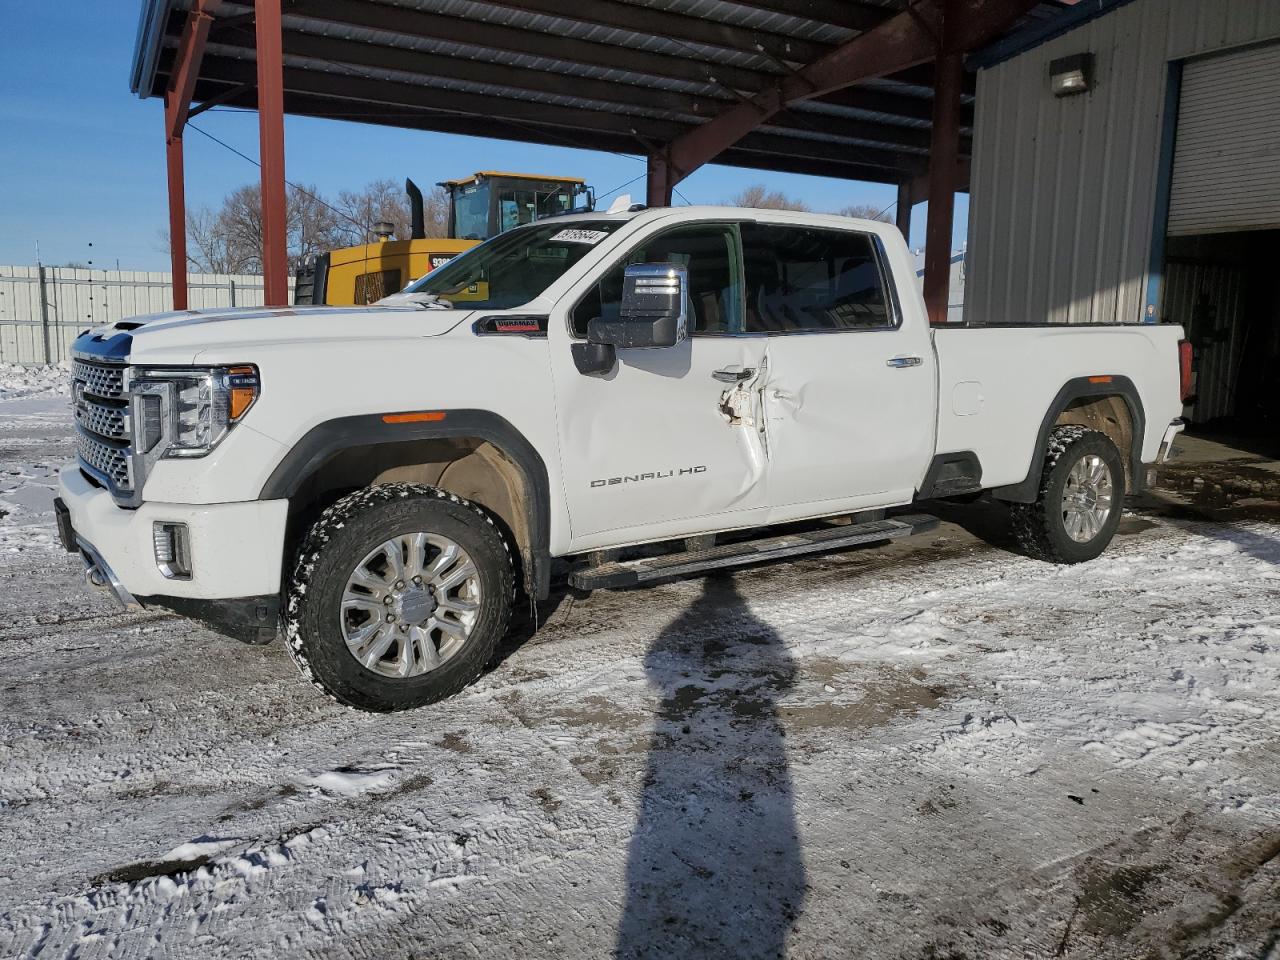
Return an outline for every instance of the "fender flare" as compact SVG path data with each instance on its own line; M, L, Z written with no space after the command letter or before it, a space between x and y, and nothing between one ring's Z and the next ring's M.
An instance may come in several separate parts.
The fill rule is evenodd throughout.
M383 419L384 414L368 414L331 419L315 425L296 443L276 466L264 484L258 496L260 500L291 499L308 479L337 454L352 447L375 446L434 439L475 438L489 442L516 466L533 495L526 505L529 519L528 541L529 548L524 558L526 588L535 599L543 599L548 595L550 583L550 491L547 469L541 456L523 434L504 418L490 411L471 409L449 409L440 421L387 423Z
M1139 492L1143 483L1142 452L1146 425L1144 408L1139 393L1130 379L1122 374L1074 378L1063 385L1050 404L1040 426L1027 475L1019 483L993 488L992 496L1009 502L1030 503L1035 502L1038 493L1049 434L1058 418L1072 402L1081 399L1118 396L1125 401L1133 426L1133 444L1130 453L1130 493Z

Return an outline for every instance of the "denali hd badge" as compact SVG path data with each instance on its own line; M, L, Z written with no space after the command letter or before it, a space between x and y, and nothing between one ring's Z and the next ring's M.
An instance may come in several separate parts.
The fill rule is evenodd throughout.
M699 474L706 472L706 465L662 471L641 473L634 475L628 475L590 481L590 486L594 488L612 485L638 482Z

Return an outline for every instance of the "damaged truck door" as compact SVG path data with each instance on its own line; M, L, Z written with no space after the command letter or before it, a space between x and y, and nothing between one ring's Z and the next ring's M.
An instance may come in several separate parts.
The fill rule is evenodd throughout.
M588 276L551 318L549 332L568 511L574 549L587 549L611 539L642 517L647 536L674 537L701 531L708 517L733 513L735 526L763 521L765 510L765 451L761 431L758 382L765 372L765 338L731 335L743 332L741 258L734 224L699 223L650 232L638 239L622 257ZM622 324L625 289L630 282L629 315L655 307L652 291L663 289L667 274L682 276L687 337L671 346L629 346L632 334ZM617 360L606 370L582 373L581 354L593 341L610 346ZM665 265L657 270L636 265Z
M808 224L746 223L740 225L745 264L746 332L766 338L769 375L762 389L770 451L770 499L774 521L814 514L815 510L856 510L910 500L933 453L936 360L928 328L904 321L893 276L910 276L910 264L889 264L887 248L874 235L854 229L820 227Z

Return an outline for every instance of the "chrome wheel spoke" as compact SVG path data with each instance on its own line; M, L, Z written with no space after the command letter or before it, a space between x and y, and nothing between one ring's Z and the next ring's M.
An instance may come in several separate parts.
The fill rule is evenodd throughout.
M441 611L449 612L461 615L476 612L479 608L479 604L475 602L461 598L447 597L438 597L437 603L438 607Z
M381 551L387 562L388 580L392 582L405 579L405 566L403 557L404 537L393 541L388 541L382 545Z
M424 571L425 558L428 541L427 533L417 532L407 538L408 550L408 561L405 565L404 575L406 579L421 575Z
M465 640L468 632L466 627L462 623L445 618L436 618L433 625L438 628L444 633L458 640Z
M375 598L365 595L354 594L349 592L343 597L341 606L344 612L358 611L367 613L380 621L384 613L384 604Z
M461 554L460 548L455 544L450 543L446 546L442 547L440 553L422 573L423 579L430 582L434 581L439 577L440 573L455 563Z
M371 669L381 660L396 638L396 633L390 624L383 623L380 627L374 640L357 656L367 668Z
M438 593L442 593L453 589L472 577L476 576L476 569L468 558L459 564L445 576L441 576L432 581Z
M357 585L375 593L383 591L389 586L389 582L368 570L362 565L354 572L348 585L348 592L352 585Z
M358 651L368 643L379 631L384 623L380 618L370 620L347 632L346 641L349 648L359 657Z
M441 658L434 642L430 635L430 631L422 627L412 627L409 631L409 642L415 649L418 663L426 670L432 669L440 664Z

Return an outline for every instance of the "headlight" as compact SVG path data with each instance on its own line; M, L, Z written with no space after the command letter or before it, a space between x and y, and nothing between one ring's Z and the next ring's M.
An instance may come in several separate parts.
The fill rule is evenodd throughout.
M234 424L244 417L261 392L257 368L249 364L228 367L200 368L142 368L134 372L130 387L133 397L135 443L140 453L148 453L164 440L163 457L198 457L206 455L219 443Z

